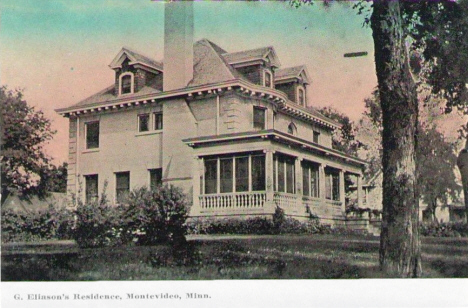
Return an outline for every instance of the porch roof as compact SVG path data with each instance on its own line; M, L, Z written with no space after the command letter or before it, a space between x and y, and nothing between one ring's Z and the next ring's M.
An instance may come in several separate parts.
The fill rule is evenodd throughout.
M316 152L323 155L330 156L361 167L365 166L367 162L356 157L351 156L345 153L332 149L323 146L285 133L272 129L268 130L264 130L252 132L248 132L227 134L206 136L184 139L182 141L192 148L201 147L235 141L239 141L259 138L262 139L268 139L273 141L280 142L299 147L304 150Z

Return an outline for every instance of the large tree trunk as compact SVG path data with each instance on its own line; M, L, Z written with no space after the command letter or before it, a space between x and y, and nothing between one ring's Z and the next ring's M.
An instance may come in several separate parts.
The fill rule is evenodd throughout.
M465 145L465 147L459 154L457 161L457 165L460 171L462 179L464 196L465 210L465 216L464 221L468 223L468 139Z
M383 213L382 229L380 244L380 265L382 270L392 277L419 277L421 273L420 242L418 226L418 195L416 187L416 164L415 157L418 110L417 94L414 82L410 73L399 1L376 1L374 3L371 25L373 33L377 79L383 116Z

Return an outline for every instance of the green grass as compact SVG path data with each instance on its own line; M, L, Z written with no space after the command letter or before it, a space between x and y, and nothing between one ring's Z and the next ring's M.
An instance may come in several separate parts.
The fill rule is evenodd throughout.
M384 278L378 267L378 238L370 238L355 236L321 235L295 236L288 235L276 236L267 236L201 237L190 241L192 249L192 257L190 265L178 265L179 256L174 257L169 247L162 246L109 248L99 249L84 249L75 255L48 255L2 256L2 281L40 281L137 280L257 279L317 279L340 278ZM424 238L422 250L424 278L468 277L468 239L458 238Z

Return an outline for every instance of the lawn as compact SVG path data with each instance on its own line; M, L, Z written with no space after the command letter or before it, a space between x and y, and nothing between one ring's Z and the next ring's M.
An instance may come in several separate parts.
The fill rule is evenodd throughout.
M327 235L270 235L266 236L199 236L190 239L191 259L179 254L174 257L169 247L161 246L140 247L136 246L98 249L82 249L77 254L61 255L54 254L36 255L2 255L2 281L78 281L101 280L184 280L213 279L316 279L339 278L384 278L378 269L378 238L374 237ZM468 238L423 238L422 253L424 278L468 277ZM190 260L184 266L178 261L184 259Z

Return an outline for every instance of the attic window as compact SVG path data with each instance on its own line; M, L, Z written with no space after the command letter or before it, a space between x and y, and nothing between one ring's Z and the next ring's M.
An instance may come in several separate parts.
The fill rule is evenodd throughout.
M133 93L133 91L134 77L132 73L125 73L120 76L120 95L124 94L128 94Z
M273 88L272 75L269 71L264 71L264 86L267 87Z
M305 103L305 91L303 87L301 86L299 87L298 88L298 93L297 91L298 96L296 97L298 97L297 102L299 105L303 106L307 105Z

